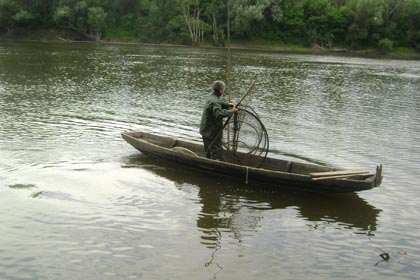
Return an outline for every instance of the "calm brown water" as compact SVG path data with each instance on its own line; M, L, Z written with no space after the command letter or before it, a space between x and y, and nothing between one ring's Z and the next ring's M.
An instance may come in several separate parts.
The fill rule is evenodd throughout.
M127 45L26 43L10 43L0 42L0 279L333 279L418 279L420 274L420 234L418 225L420 186L420 129L419 125L420 91L420 62L243 51L234 50L230 62L225 50ZM265 124L270 138L271 157L291 156L304 160L348 168L374 168L379 162L384 165L384 182L379 188L355 194L331 195L260 190L256 186L203 175L170 163L148 158L135 150L121 139L120 132L127 130L143 130L199 142L198 129L203 101L215 79L227 80L231 99L238 100L254 79L258 82L248 102L258 113ZM391 258L384 262L380 255L384 250Z

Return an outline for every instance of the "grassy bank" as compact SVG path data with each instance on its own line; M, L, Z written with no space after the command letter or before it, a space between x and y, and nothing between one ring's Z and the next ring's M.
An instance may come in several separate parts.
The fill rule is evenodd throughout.
M383 59L407 59L420 60L420 52L415 50L414 48L398 47L388 52L382 52L375 49L371 49L349 50L345 48L345 46L334 47L330 49L317 46L308 46L296 44L287 44L277 41L260 40L244 41L237 41L233 40L231 44L231 48L240 48L264 50L283 52L287 52L309 54L323 54L327 55L331 54L340 55L344 55L358 57L385 58Z

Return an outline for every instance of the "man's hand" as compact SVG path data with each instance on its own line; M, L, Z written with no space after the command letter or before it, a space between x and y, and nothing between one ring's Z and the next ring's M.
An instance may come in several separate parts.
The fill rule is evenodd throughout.
M230 110L234 113L236 113L240 110L236 108L236 104L232 102L228 102L228 106L233 108Z

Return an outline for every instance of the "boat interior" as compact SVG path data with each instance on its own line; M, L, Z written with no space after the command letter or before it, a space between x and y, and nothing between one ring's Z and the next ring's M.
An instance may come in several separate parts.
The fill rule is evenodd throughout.
M205 157L205 153L202 145L195 143L174 139L167 137L157 136L157 135L139 132L130 132L130 136L140 139L143 139L148 142L164 148L170 149L184 154L188 154L194 156ZM259 168L270 170L292 173L298 174L307 175L314 172L322 172L335 171L335 169L330 167L313 164L302 163L293 161L267 157Z

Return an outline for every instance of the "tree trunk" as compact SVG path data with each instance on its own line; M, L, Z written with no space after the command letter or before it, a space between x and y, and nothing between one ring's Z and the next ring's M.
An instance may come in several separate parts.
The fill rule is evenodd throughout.
M227 3L227 34L228 48L230 48L230 0L228 0Z
M199 0L197 0L194 9L193 15L190 15L190 7L184 8L184 17L190 34L191 40L193 46L199 46L202 37L204 37L203 30L203 29L200 25L200 15Z
M219 42L218 34L218 30L217 26L216 17L214 13L213 13L212 17L213 17L212 23L213 33L213 41L215 46L218 46L218 40Z
M191 19L189 13L189 5L186 10L184 7L184 17L189 31L192 42L193 44L193 32Z

